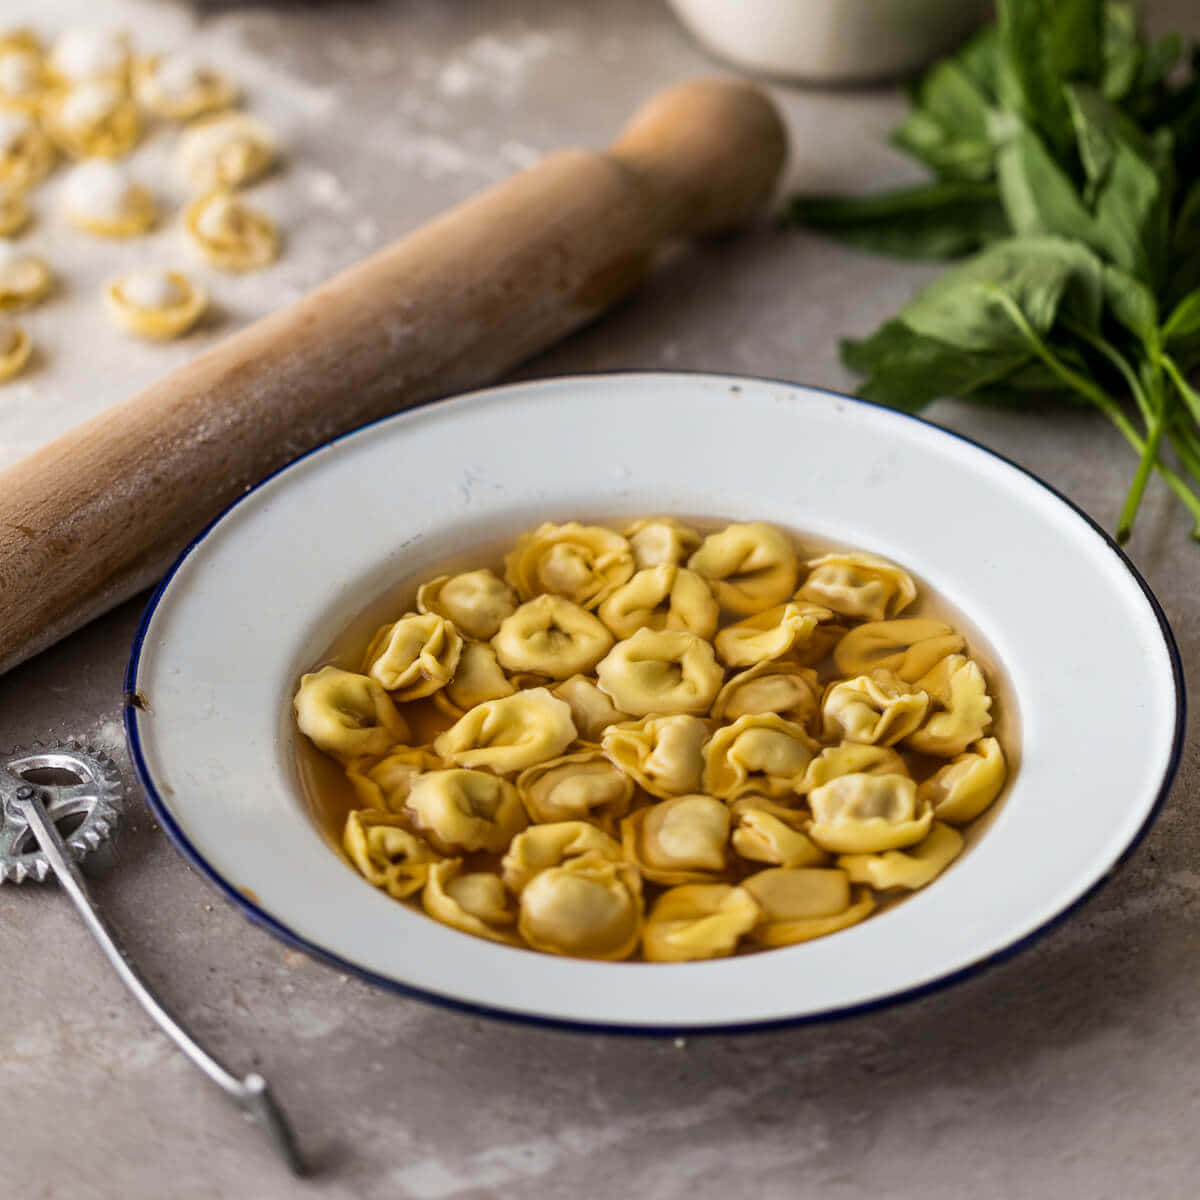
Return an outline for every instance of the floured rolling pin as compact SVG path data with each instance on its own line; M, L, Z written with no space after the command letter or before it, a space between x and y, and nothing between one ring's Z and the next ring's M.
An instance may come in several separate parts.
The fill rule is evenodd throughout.
M193 535L245 489L304 452L355 426L426 400L486 383L596 316L636 285L659 250L675 240L730 231L763 205L775 187L786 153L786 135L777 111L760 90L738 82L702 80L673 87L644 105L608 152L565 150L468 201L344 272L291 306L244 329L150 387L88 421L0 474L0 671L6 670L157 580Z

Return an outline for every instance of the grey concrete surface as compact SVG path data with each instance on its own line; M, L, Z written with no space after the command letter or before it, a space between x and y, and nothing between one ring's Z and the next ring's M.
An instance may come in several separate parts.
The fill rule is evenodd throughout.
M224 1060L273 1080L320 1172L303 1186L287 1179L254 1130L149 1025L104 964L62 895L52 887L0 891L0 1197L227 1200L531 1197L658 1200L1026 1197L1185 1198L1197 1195L1200 1114L1200 756L1193 717L1179 782L1153 831L1123 871L1081 911L1021 955L947 991L855 1019L763 1034L653 1041L554 1032L476 1019L376 990L298 955L246 922L185 865L150 818L131 778L131 817L96 891L161 993ZM712 68L659 5L635 0L321 4L189 11L134 1L10 0L3 11L53 29L98 19L190 37L226 55L292 138L293 168L273 186L293 217L286 266L226 294L226 329L554 145L606 142L634 102L663 84ZM836 361L836 335L871 328L927 274L839 249L810 236L762 231L677 258L620 311L522 369L523 377L598 368L687 367L771 375L842 388L852 383ZM109 748L128 770L119 721L122 671L141 605L134 601L0 680L0 743L78 736ZM1119 439L1088 412L1031 416L941 403L929 414L1037 471L1111 528L1133 464ZM879 139L900 110L898 92L775 89L795 140L790 185L874 188L910 170ZM20 452L158 372L163 362L140 348L106 353L103 373L69 357L64 347L21 392L0 397L0 443ZM1190 676L1200 664L1200 548L1188 542L1185 516L1154 483L1129 549L1172 620ZM1200 34L1200 14L1191 0L1154 3L1153 22ZM81 314L78 337L101 339L104 329Z

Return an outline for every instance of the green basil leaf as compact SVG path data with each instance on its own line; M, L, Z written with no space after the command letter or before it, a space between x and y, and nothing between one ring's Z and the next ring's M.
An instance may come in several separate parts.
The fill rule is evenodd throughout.
M1125 271L1106 264L1103 270L1103 282L1105 299L1109 311L1120 324L1137 336L1144 346L1156 350L1160 342L1158 306L1154 294L1137 278Z
M1008 233L1008 224L994 185L951 181L938 181L928 184L864 197L798 196L791 199L783 215L786 223L818 229L858 248L905 258L940 259L962 256Z
M993 175L994 150L988 139L960 135L956 130L943 124L927 111L916 109L892 133L889 140L898 148L924 164L941 178L983 182Z
M1173 247L1176 253L1182 255L1189 255L1200 252L1200 178L1192 184L1185 197L1176 220L1173 232Z
M1025 336L1015 323L1005 301L1014 303L1037 334L1045 336L1057 321L1060 311L1066 311L1087 328L1098 328L1103 296L1102 263L1085 247L1058 237L1005 239L927 285L899 314L899 320L914 332L952 345L966 352L1011 354L1029 350Z
M1103 16L1101 90L1110 100L1120 101L1130 93L1138 79L1141 67L1142 53L1136 5L1125 0L1111 0L1104 7Z
M1000 194L1013 230L1018 236L1052 234L1068 238L1081 238L1092 244L1093 223L1091 216L1070 178L1051 154L1042 139L1025 123L1011 114L996 114L990 124L992 136L998 146L996 164Z
M898 321L889 321L869 338L860 341L848 340L842 342L842 359L851 369L869 376L857 392L862 398L906 411L915 412L937 398L966 396L981 387L1002 379L1029 360L1028 352L1009 354L974 354L931 338L918 335Z
M1200 288L1188 295L1175 307L1162 330L1163 340L1169 345L1183 342L1200 334Z

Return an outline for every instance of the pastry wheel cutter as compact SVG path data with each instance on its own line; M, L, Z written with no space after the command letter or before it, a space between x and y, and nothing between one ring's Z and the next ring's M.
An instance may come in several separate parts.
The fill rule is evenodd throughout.
M117 765L101 751L75 743L15 751L0 762L0 883L43 882L55 875L118 975L156 1024L194 1064L261 1125L294 1174L303 1175L305 1170L291 1127L265 1079L255 1072L239 1078L203 1049L159 1001L91 894L78 861L113 837L123 811L123 789Z

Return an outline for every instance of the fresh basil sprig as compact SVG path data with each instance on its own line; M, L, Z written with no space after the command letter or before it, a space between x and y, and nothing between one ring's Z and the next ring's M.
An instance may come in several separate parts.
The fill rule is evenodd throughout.
M1117 426L1140 460L1116 528L1119 541L1128 537L1150 474L1157 471L1194 517L1193 537L1200 539L1200 398L1188 375L1200 362L1200 51L1174 34L1151 42L1140 33L1136 5L1126 0L997 0L997 20L954 55L936 64L911 90L912 112L891 137L895 145L924 164L934 177L926 183L872 196L797 196L790 201L786 218L870 251L911 258L966 259L936 280L870 337L841 343L845 364L866 377L860 395L911 412L942 396L1029 407L1056 401L1093 404ZM1173 446L1178 471L1162 455Z

